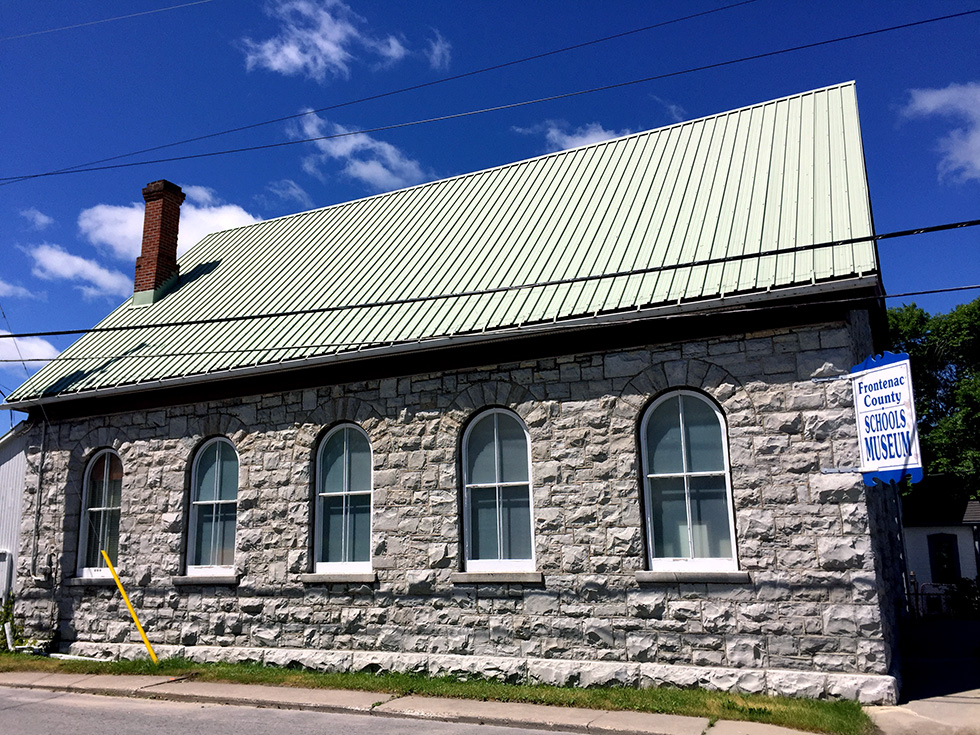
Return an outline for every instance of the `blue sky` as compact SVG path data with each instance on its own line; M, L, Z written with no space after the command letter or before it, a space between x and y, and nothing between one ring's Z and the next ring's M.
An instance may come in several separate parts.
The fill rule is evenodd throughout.
M833 38L980 8L979 2L785 2L761 0L722 10L738 0L620 3L556 0L478 2L340 2L336 0L104 0L47 0L0 5L1 177L37 174L377 95L710 10L719 12L466 78L115 161L119 163L286 142L340 131L361 130L506 104L700 67ZM0 186L0 299L5 317L0 330L17 333L90 327L130 294L142 220L141 187L163 177L182 185L188 196L181 213L181 249L211 231L518 160L600 138L654 128L848 80L856 80L874 218L879 233L980 217L980 13L936 23L550 102L351 137L220 156L25 180ZM881 242L880 253L885 286L889 294L980 283L980 228ZM40 358L56 355L72 338L18 339L21 355ZM931 312L945 311L980 294L970 291L911 299ZM0 391L7 393L25 378L24 366L0 362ZM0 358L17 357L14 340L0 340Z

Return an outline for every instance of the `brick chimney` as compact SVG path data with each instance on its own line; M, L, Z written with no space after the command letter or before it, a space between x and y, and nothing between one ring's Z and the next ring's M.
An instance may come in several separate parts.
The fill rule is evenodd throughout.
M162 297L164 288L179 274L176 261L180 206L186 197L180 187L166 180L161 180L148 184L143 190L143 196L146 201L141 255L136 260L134 295L132 302L134 306L150 304Z

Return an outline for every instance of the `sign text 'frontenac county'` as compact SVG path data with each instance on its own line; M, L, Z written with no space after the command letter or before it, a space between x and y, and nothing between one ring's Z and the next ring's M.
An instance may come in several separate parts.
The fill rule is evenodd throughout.
M900 481L908 474L914 483L922 479L922 465L917 433L911 376L908 355L885 352L880 358L870 357L851 371L851 375L864 480L866 485L873 486L877 479L883 482Z

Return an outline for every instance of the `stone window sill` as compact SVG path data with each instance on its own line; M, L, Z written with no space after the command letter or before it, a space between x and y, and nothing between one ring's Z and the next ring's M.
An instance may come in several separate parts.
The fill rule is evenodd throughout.
M111 577L75 577L64 580L64 585L71 587L116 587L115 580Z
M339 572L335 573L318 573L302 574L298 577L301 583L310 585L321 584L369 584L377 582L377 575L375 572L357 573L352 572L348 573Z
M227 575L192 575L174 576L170 579L175 586L214 586L223 585L234 586L239 584L239 576L235 574L229 574Z
M544 579L542 572L461 572L452 574L450 578L453 584L542 584Z
M695 571L678 571L674 572L652 571L635 571L636 582L643 584L751 584L751 579L749 573L745 571L721 571L717 572Z

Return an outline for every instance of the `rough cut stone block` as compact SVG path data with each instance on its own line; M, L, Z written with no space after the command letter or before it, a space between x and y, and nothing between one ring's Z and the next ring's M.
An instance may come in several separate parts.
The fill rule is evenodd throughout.
M775 670L769 669L767 673L767 693L776 696L798 697L819 699L823 696L827 678L825 674L806 671L795 671Z
M826 692L828 696L838 698L856 700L865 705L895 705L898 700L898 689L896 679L890 676L856 676L831 674L827 678Z
M428 673L428 655L424 654L382 652L378 651L351 651L351 657L350 670L355 671L382 672L415 673Z
M451 676L463 679L480 678L492 679L516 683L526 679L526 662L519 658L492 657L464 655L439 655L433 654L428 657L428 675L433 676Z

